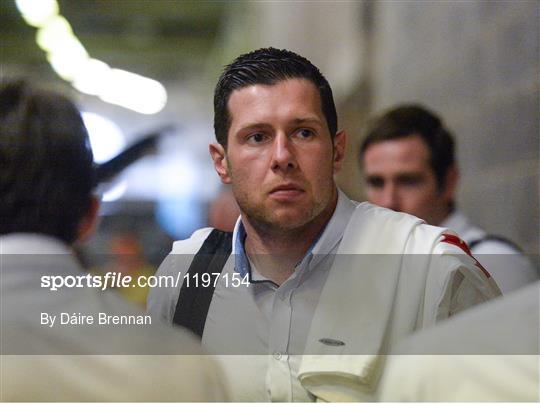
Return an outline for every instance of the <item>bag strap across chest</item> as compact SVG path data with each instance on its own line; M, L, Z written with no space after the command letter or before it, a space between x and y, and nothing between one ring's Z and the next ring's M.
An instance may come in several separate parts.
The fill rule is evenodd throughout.
M214 292L214 283L211 281L209 286L203 287L200 282L193 282L194 278L200 280L202 274L207 273L212 274L221 273L232 251L232 233L214 229L206 239L199 250L196 254L184 279L177 303L172 323L185 327L189 329L202 338L203 333L208 312Z

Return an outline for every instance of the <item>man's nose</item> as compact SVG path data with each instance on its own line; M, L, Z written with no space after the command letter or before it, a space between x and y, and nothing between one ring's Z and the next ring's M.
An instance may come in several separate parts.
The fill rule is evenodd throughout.
M275 138L273 146L272 167L273 170L279 170L286 171L294 169L297 167L296 155L295 154L294 146L291 139L284 133L279 133Z
M396 186L392 184L387 184L383 189L381 195L379 199L379 205L383 207L391 209L396 211L400 211L400 206L399 199L398 190Z

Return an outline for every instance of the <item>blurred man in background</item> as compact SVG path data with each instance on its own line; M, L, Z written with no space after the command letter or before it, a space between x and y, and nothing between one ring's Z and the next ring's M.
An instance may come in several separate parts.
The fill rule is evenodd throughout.
M440 118L434 113L419 105L401 105L386 112L372 121L368 127L360 152L360 163L365 176L368 200L373 203L396 211L408 213L423 219L429 224L448 228L458 233L468 245L474 255L490 272L501 289L505 293L526 285L538 278L538 273L532 264L514 244L502 238L487 234L484 230L473 225L465 215L455 207L455 198L459 175L454 150L454 139Z
M165 348L160 352L200 354L199 344L186 333L154 325L150 327L98 325L87 318L103 314L109 316L141 318L146 316L114 293L91 287L68 287L66 282L85 275L72 250L74 243L82 241L90 235L96 221L99 202L91 195L94 185L93 157L87 132L78 110L72 102L58 94L38 90L23 82L10 82L0 86L0 223L2 338L0 397L3 401L221 401L226 398L215 366L207 357L146 355L153 344ZM43 281L53 276L66 281L65 287L55 289L44 287ZM67 323L63 321L66 317L75 321Z
M210 227L225 231L232 232L240 213L239 209L233 194L229 187L222 187L217 196L210 203L208 211L208 225Z

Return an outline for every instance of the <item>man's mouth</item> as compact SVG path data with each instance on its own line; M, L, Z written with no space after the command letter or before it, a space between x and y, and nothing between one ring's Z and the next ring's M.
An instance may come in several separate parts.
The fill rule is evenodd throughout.
M269 193L271 198L281 201L292 201L296 199L302 195L304 191L301 187L295 184L282 184L275 187Z

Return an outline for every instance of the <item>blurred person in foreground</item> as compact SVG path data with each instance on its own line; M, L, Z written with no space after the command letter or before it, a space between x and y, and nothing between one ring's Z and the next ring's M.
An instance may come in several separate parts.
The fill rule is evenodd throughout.
M37 89L22 81L2 83L0 87L0 242L1 262L2 350L0 380L0 400L5 401L218 401L226 399L215 364L208 357L152 355L148 347L157 343L162 349L155 353L172 353L201 354L198 342L185 331L170 329L159 325L143 326L137 324L151 324L152 320L113 292L93 287L78 287L70 282L75 279L85 280L82 268L72 252L72 245L89 237L96 221L98 202L92 195L94 184L93 158L86 129L75 105L61 95ZM65 287L51 288L52 276L58 281L65 280ZM113 319L136 320L136 324L126 325ZM113 322L101 323L102 316Z
M230 184L241 214L232 233L209 228L198 230L188 239L174 243L172 251L159 268L158 274L183 279L183 284L170 288L155 288L150 291L148 309L168 322L188 327L200 336L204 347L220 356L235 401L309 401L372 400L388 347L416 330L424 328L500 293L486 271L462 249L460 239L443 229L426 225L419 219L369 204L352 201L336 187L333 176L341 169L345 153L346 133L338 130L336 110L330 86L319 70L306 58L287 50L265 48L241 55L224 69L214 92L214 125L217 142L208 146L215 169L223 183Z
M540 402L540 281L456 316L440 325L419 333L402 343L389 358L387 371L381 384L381 401L402 402L441 402Z
M368 126L360 152L360 164L365 176L368 200L374 204L400 212L408 213L423 219L429 224L448 228L458 233L467 244L473 254L490 272L504 294L538 280L538 273L532 262L526 258L514 244L500 237L490 235L472 223L455 205L455 197L457 190L459 175L454 151L455 147L453 137L442 121L436 114L421 106L412 104L404 104L391 109L372 120Z

